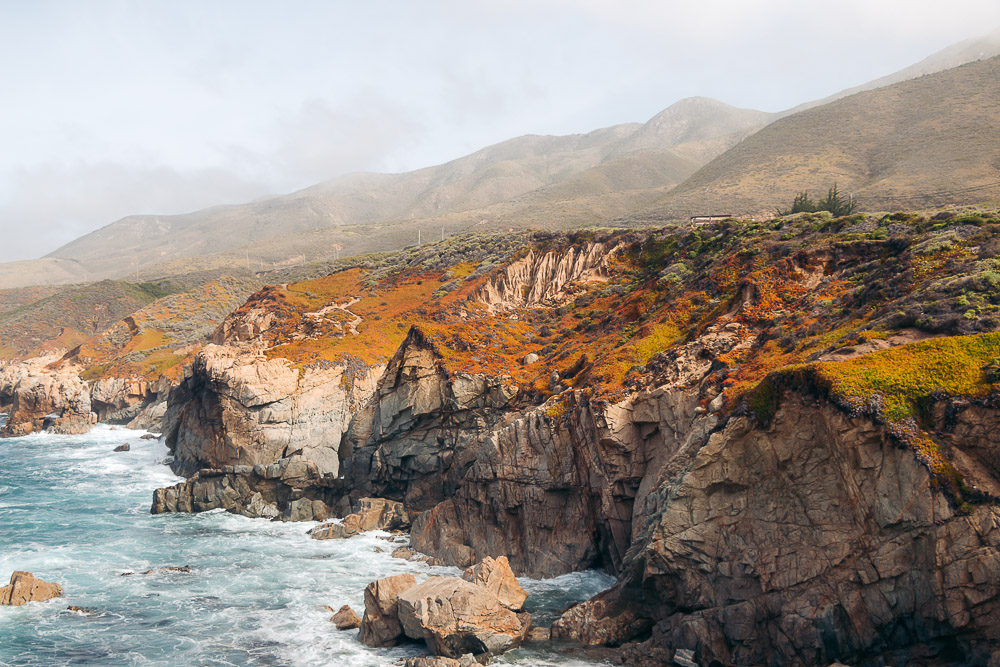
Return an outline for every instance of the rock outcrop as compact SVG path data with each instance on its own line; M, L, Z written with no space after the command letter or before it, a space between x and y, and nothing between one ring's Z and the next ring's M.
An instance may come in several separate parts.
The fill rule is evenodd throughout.
M196 357L189 377L171 392L164 422L165 442L174 454L173 469L182 474L192 474L200 468L218 468L229 465L270 465L283 458L299 457L314 464L320 473L336 476L339 471L338 443L352 415L373 391L381 368L355 368L348 363L326 368L295 369L284 359L268 359L261 353L228 346L208 345Z
M365 612L361 622L359 639L365 645L371 647L380 647L393 646L403 641L404 633L398 615L399 595L417 584L412 574L399 574L372 582L365 588Z
M164 376L155 382L139 379L109 377L98 379L92 383L90 393L91 405L100 423L121 424L135 429L152 428L159 428L166 411L166 400L173 383Z
M49 358L43 357L4 367L0 373L0 395L5 403L9 397L11 412L8 421L0 432L0 436L20 436L45 430L56 433L73 434L85 433L97 423L97 415L92 411L89 385L77 376L73 368L55 369L49 365Z
M62 588L59 584L47 582L37 578L31 572L15 571L12 575L9 584L0 588L0 605L20 606L32 601L43 601L62 596Z
M486 588L456 577L433 577L401 592L399 596L398 611L399 619L406 637L424 640L434 655L457 658L467 653L478 655L496 655L516 647L522 642L530 627L530 615L515 613L502 604L500 598Z
M373 530L396 531L406 530L410 527L411 519L401 503L379 498L363 498L358 501L356 511L344 517L343 522L323 524L309 531L310 536L314 539L342 539Z
M713 435L682 469L664 469L657 489L647 498L647 519L625 563L619 587L566 613L552 628L555 634L589 643L621 644L652 626L652 638L639 650L625 655L641 656L653 649L694 651L700 662L810 664L847 663L889 655L905 662L908 657L985 664L1000 635L1000 509L985 504L957 511L913 451L898 445L866 417L851 417L829 403L788 391L768 428L757 427L741 416Z
M506 556L502 556L497 559L488 557L469 569L463 574L463 578L497 596L503 606L515 612L521 611L528 594L520 585L510 567Z
M370 402L355 416L344 438L341 453L344 463L344 476L354 487L372 495L400 500L409 508L417 510L427 509L451 496L474 459L480 443L480 434L504 418L518 390L503 379L463 374L450 376L439 362L440 358L419 330L414 328L389 363Z
M581 393L569 392L488 436L454 496L419 516L412 529L414 548L462 568L490 554L507 553L514 568L528 576L553 576L598 565L618 570L644 515L633 513L652 487L663 461L694 446L716 423L715 417L697 414L697 390L665 389L639 394L623 404L595 409Z
M348 605L344 605L338 611L334 613L330 620L336 626L338 630L347 630L360 628L361 620L353 609Z
M544 252L529 251L527 255L508 264L479 290L473 299L484 304L493 312L544 305L557 305L567 299L566 287L573 283L602 282L607 280L607 264L622 246L597 242L559 252L554 251Z

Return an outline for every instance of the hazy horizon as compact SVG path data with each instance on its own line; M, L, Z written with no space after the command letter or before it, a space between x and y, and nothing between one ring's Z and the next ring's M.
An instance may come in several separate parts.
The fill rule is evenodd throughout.
M944 12L929 2L842 3L837 14L818 2L715 3L698 7L639 2L514 1L471 6L444 0L419 6L400 4L218 2L208 6L190 1L135 4L105 0L82 7L63 2L0 3L0 49L10 66L0 78L12 104L5 105L0 126L5 151L0 161L0 224L5 240L0 262L39 257L81 235L131 214L175 214L293 191L354 171L406 171L447 161L523 134L574 134L626 122L643 122L680 99L704 95L740 107L776 112L859 85L908 66L956 42L981 36L1000 24L1000 5L980 0L958 0Z

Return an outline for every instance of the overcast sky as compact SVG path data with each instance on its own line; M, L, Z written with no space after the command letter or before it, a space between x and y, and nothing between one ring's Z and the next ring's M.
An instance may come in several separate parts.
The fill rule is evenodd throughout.
M132 213L175 213L295 190L352 170L403 171L442 162L516 135L581 133L621 122L644 121L679 99L700 94L742 107L778 111L899 70L953 43L1000 27L999 0L704 0L693 2L619 0L401 1L107 0L0 0L0 261L37 257L82 234Z

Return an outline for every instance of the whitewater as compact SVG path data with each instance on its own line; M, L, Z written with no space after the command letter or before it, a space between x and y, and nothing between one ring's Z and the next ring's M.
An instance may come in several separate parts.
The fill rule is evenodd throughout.
M357 631L337 632L325 608L349 604L361 614L364 587L374 579L409 571L417 577L460 574L455 568L431 567L390 557L393 549L407 543L406 537L376 531L345 540L314 541L305 534L316 523L283 523L222 513L150 515L152 490L182 481L164 464L169 452L161 442L139 438L145 433L101 425L82 437L42 434L0 441L0 586L17 569L63 585L64 597L20 607L0 607L0 665L342 665L375 666L396 664L401 658L426 654L422 645L370 650L356 640ZM520 579L529 594L527 606L539 625L549 625L561 610L610 586L614 579L601 572L581 572L547 580ZM497 664L578 666L600 664L583 654L569 655L565 646L546 644L516 650L493 661ZM130 443L129 452L113 452L117 445ZM88 614L69 611L69 605L88 609ZM156 569L190 566L191 572Z

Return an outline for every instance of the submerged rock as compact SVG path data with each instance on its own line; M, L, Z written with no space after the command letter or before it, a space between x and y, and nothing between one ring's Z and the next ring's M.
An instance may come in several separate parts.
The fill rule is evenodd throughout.
M62 596L63 592L61 585L44 581L35 577L32 573L24 571L13 571L9 584L0 588L0 605L21 606L29 602L46 600Z

